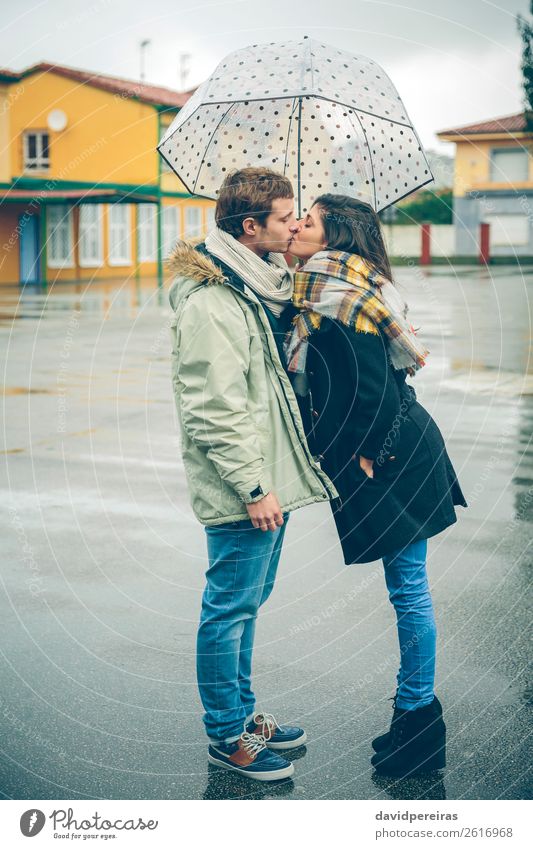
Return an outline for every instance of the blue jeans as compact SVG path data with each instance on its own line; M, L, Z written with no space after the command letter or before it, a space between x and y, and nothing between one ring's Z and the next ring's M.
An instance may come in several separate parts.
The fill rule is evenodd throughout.
M205 711L203 718L208 737L215 742L229 742L238 738L255 709L255 699L251 683L252 656L256 621L259 608L268 598L273 588L289 513L284 513L284 525L273 531L258 530L247 520L206 527L209 567L206 573L207 582L202 599L202 606L197 641L197 677L201 700Z
M434 696L433 690L435 673L436 629L432 602L426 572L427 540L422 540L411 544L382 558L385 571L385 578L390 600L396 612L401 661L397 679L398 684L396 706L404 710L416 709L430 704Z

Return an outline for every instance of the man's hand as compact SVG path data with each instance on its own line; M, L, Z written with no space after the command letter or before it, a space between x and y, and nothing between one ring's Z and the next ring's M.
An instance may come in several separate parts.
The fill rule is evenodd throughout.
M245 505L252 522L254 528L261 528L262 531L275 530L284 524L282 513L277 497L272 491L263 498L256 502Z

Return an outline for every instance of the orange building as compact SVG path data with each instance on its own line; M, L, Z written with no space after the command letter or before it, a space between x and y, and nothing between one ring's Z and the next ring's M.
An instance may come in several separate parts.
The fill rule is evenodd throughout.
M42 62L19 73L0 70L0 283L44 282L138 276L158 277L161 282L164 260L177 238L200 236L212 225L214 202L191 196L174 173L169 170L155 148L167 125L192 94Z
M439 139L455 144L454 205L455 253L461 256L478 255L481 224L489 224L491 257L504 256L533 257L533 159L531 152L533 134L526 129L525 114L519 113L437 132Z

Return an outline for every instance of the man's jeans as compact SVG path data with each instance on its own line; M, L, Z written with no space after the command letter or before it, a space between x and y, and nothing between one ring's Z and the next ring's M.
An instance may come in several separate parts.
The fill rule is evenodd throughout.
M273 588L289 513L284 513L284 525L273 531L264 531L254 528L249 519L241 521L206 527L209 565L206 575L207 581L202 600L202 607L197 642L197 676L200 695L205 711L203 718L208 737L216 742L237 740L255 709L255 699L251 686L251 671L254 636L258 609L268 598Z
M411 544L382 558L385 571L385 578L390 600L396 611L401 660L400 668L397 677L398 685L396 703L397 707L404 710L416 709L432 703L435 671L436 631L432 601L429 589L426 571L427 540L422 540Z

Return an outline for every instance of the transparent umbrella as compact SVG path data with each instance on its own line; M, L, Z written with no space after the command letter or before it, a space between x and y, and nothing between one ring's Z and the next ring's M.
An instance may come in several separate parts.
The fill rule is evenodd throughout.
M200 86L178 114L162 138L158 150L191 193L215 199L226 173L236 168L262 165L279 171L290 178L294 185L299 215L306 212L319 194L326 192L346 194L370 203L376 211L382 210L434 179L419 139L396 88L381 67L371 59L346 52L309 38L300 42L274 43L253 46L233 52L222 61L208 80Z

